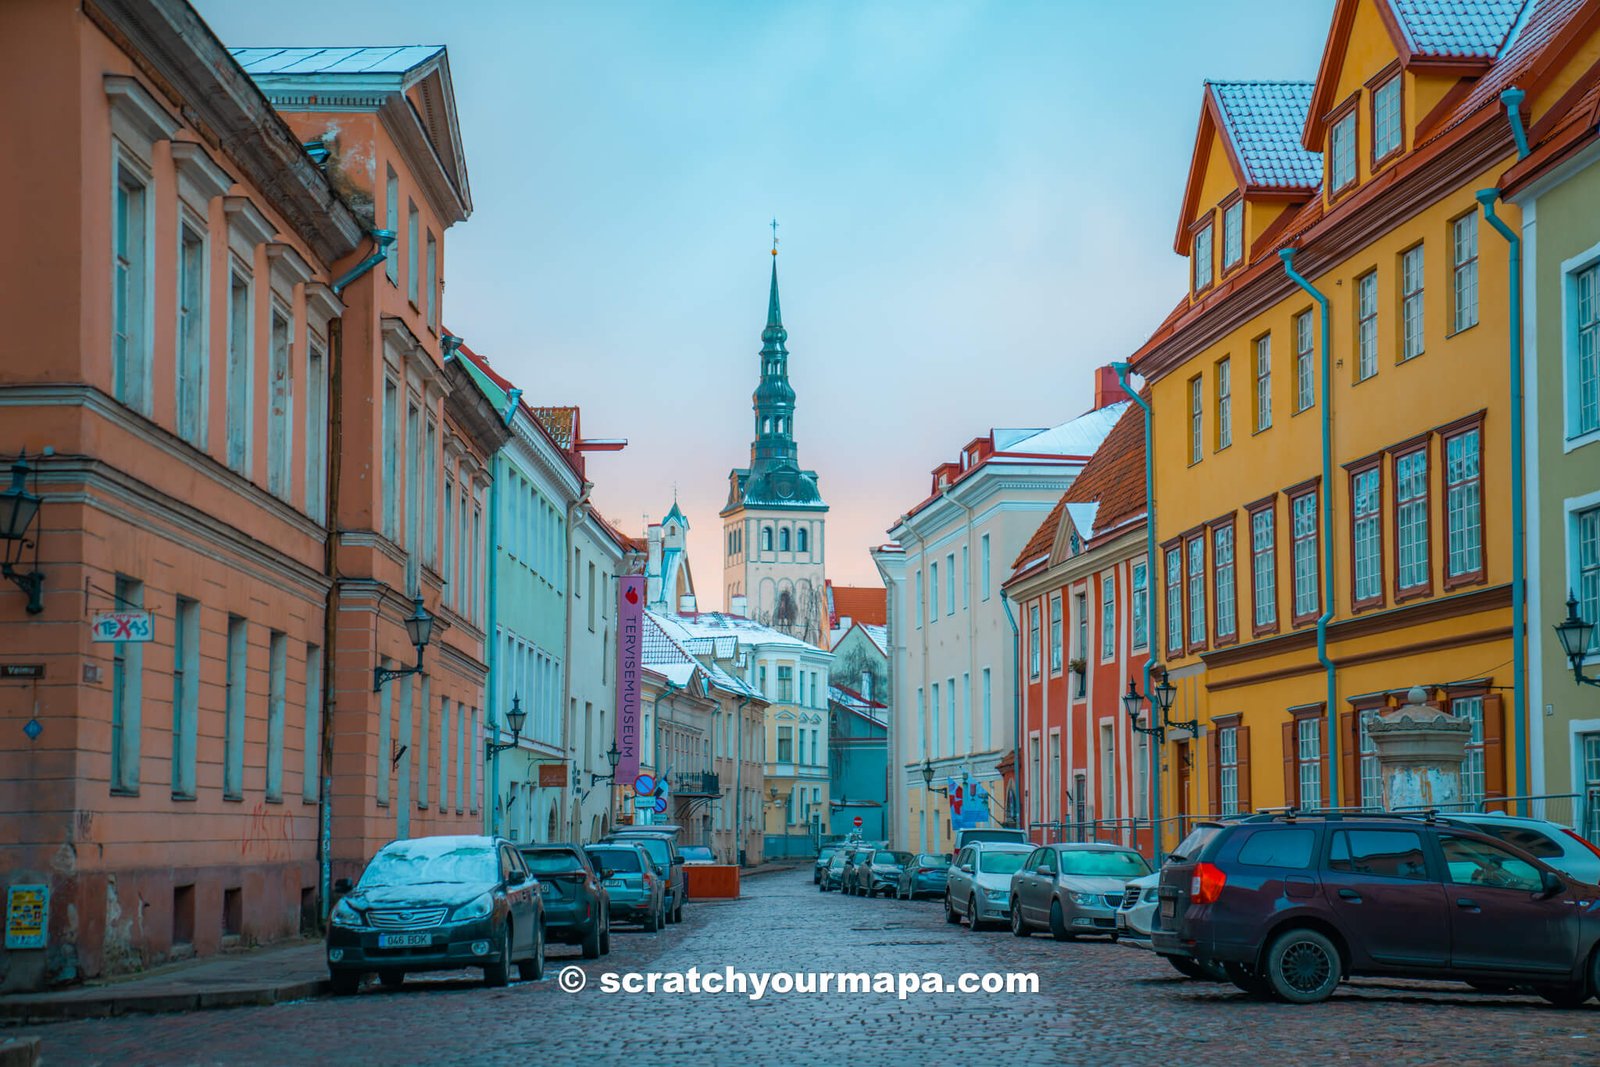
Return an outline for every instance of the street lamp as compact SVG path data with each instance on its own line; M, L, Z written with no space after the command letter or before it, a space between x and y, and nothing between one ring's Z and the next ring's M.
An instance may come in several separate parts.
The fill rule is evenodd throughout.
M948 795L948 786L934 786L932 783L935 772L930 759L925 758L921 771L926 790L943 795Z
M621 758L621 754L614 740L606 753L606 757L610 768L610 773L603 775L590 771L591 788L599 782L604 781L614 782L617 768Z
M390 669L379 666L374 668L374 692L381 691L383 684L396 678L420 673L422 669L423 651L431 639L434 617L427 611L420 594L414 598L414 613L403 621L408 638L417 650L417 663L415 667Z
M38 568L38 540L28 538L26 534L37 518L42 501L38 495L27 490L26 481L32 469L27 462L25 449L12 466L12 485L0 494L0 542L4 542L0 565L0 575L17 585L29 598L25 609L29 615L43 612L42 591L44 575ZM24 550L30 547L34 549L34 570L23 572L16 569Z
M1563 622L1554 627L1563 650L1572 668L1576 684L1600 686L1600 677L1588 677L1583 669L1585 659L1591 647L1591 638L1595 629L1595 623L1586 620L1578 615L1578 603L1574 594L1569 590L1569 596L1566 602L1567 616Z
M526 713L520 705L520 696L514 695L512 707L507 713L507 720L512 732L510 743L500 743L493 739L486 739L486 758L494 758L501 752L517 747L519 735L525 721ZM495 724L495 737L499 737L499 725Z
M1162 668L1159 683L1152 686L1153 705L1151 709L1151 726L1140 726L1139 720L1146 698L1138 689L1135 681L1130 680L1127 693L1121 699L1130 720L1131 728L1135 731L1155 738L1158 745L1164 742L1166 731L1170 729L1187 731L1193 737L1198 737L1199 723L1194 720L1173 720L1169 714L1176 695L1176 687L1171 684L1167 671Z

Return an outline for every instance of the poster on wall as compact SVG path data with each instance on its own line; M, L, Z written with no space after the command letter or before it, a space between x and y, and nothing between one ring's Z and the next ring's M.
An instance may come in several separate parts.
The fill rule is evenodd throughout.
M8 887L4 944L5 949L41 949L46 947L49 886L40 884L19 885Z
M641 658L645 578L637 574L620 577L618 584L618 625L616 685L616 743L620 756L615 772L615 782L631 782L638 776L640 765L640 747Z

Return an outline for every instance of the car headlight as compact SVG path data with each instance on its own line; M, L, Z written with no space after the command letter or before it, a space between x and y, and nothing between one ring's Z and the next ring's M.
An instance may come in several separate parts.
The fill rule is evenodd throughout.
M992 900L1004 900L1008 897L1009 889L1005 887L980 887L980 890L987 899Z
M487 917L493 912L493 898L491 894L486 893L457 908L452 915L452 920L461 921L479 919Z
M361 913L354 908L347 898L340 900L331 913L330 920L334 925L349 928L361 928L367 925L365 920Z
M1144 890L1142 901L1145 903L1157 903L1159 896L1159 891L1157 887L1151 887Z
M1077 892L1070 892L1068 895L1075 904L1086 906L1092 906L1101 903L1101 898L1100 894Z

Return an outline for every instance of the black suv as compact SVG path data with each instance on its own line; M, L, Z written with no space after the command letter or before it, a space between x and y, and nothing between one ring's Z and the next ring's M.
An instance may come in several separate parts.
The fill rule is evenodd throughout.
M1220 964L1239 988L1300 1004L1325 1000L1345 976L1376 975L1456 980L1484 986L1526 985L1560 1006L1577 1006L1600 991L1600 888L1562 875L1514 846L1467 828L1419 816L1292 812L1252 816L1230 824L1198 826L1162 871L1154 947L1160 954Z

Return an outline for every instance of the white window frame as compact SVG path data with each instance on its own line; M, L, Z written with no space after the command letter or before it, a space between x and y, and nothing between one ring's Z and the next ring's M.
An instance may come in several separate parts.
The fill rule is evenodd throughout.
M1100 641L1100 658L1102 663L1112 661L1115 657L1117 647L1116 634L1116 575L1114 571L1106 571L1100 577L1100 624L1101 628Z
M1240 197L1222 211L1223 231L1223 270L1225 271L1241 262L1243 258L1243 218L1244 202Z
M1562 263L1563 381L1564 453L1600 440L1600 242Z
M1272 377L1271 354L1271 333L1256 338L1253 345L1254 351L1255 379L1255 431L1260 432L1272 427Z
M1329 135L1329 193L1336 195L1356 181L1358 175L1357 152L1357 111L1353 109L1332 126Z
M1214 281L1214 223L1208 222L1194 233L1192 262L1193 266L1193 292L1196 296L1211 286Z
M1403 141L1403 121L1401 113L1401 74L1396 74L1373 90L1373 160L1382 160L1400 149Z
M1231 418L1231 357L1224 357L1216 363L1216 398L1217 436L1216 449L1220 451L1229 447L1232 443Z
M1357 297L1357 382L1364 381L1378 374L1378 317L1379 311L1377 270L1370 270L1358 277L1355 282Z
M1400 272L1401 280L1401 362L1408 360L1425 353L1425 245L1419 243L1401 254Z
M1479 263L1478 216L1475 209L1450 221L1452 277L1452 332L1457 333L1477 325L1479 318Z
M1296 374L1296 413L1307 410L1315 404L1314 350L1315 342L1313 312L1309 308L1295 316Z

